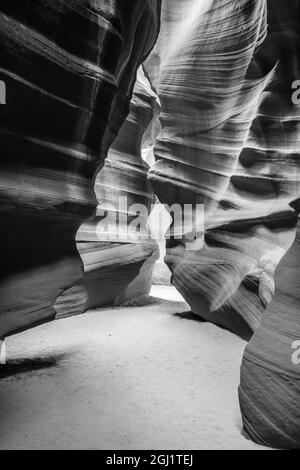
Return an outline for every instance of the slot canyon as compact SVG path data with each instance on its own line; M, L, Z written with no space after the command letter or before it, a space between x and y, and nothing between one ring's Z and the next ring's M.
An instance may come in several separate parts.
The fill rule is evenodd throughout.
M0 0L0 81L6 85L6 101L0 107L1 171L0 175L1 261L0 296L0 342L55 320L71 321L92 310L138 303L149 295L152 284L172 284L194 315L190 328L202 321L219 330L225 329L245 342L241 366L238 394L244 437L261 446L278 449L300 449L300 367L296 350L300 344L300 131L300 104L292 97L300 76L300 4L297 0L98 0ZM130 236L130 228L142 206L149 215L155 206L169 208L204 207L204 218L202 227L191 227L178 236L174 213L167 238L162 241L150 236L146 220L138 236ZM117 204L121 200L127 200L124 208Z

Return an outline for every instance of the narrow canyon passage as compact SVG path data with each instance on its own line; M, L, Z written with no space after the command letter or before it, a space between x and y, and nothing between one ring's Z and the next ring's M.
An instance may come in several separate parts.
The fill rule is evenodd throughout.
M104 0L1 0L0 7L0 378L0 448L195 449L255 449L257 444L280 449L300 449L300 170L300 0ZM170 228L162 226L159 210Z
M96 309L85 314L43 325L7 339L8 365L1 379L0 394L0 449L163 449L260 449L256 445L242 437L237 391L241 358L246 343L234 335L211 324L190 318L188 306L172 286L154 286L149 298L139 306Z

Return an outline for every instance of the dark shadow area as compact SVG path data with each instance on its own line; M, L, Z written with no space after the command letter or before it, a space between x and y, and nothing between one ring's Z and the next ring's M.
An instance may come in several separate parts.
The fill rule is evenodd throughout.
M183 312L175 313L174 316L183 319L195 321L203 323L206 323L206 320L202 318L198 315L195 314L191 311L187 312Z
M169 302L164 299L162 299L158 297L154 297L149 295L144 295L139 297L131 299L120 304L119 305L127 308L130 307L143 307L145 306L159 304L167 302Z
M228 331L238 336L243 340L248 342L251 337L252 333L248 326L248 330L245 330L245 323L242 318L236 317L236 322L239 326L240 323L244 328L244 329L240 328L239 333L232 331L230 327L226 327L226 326L218 323L218 321L214 320L208 321L204 318L190 311L190 312L181 312L173 314L176 317L183 319L195 321L202 323L210 323L225 331ZM248 332L249 329L249 334Z
M216 320L208 321L200 316L191 311L189 312L181 312L173 314L176 317L183 319L195 321L202 323L209 323L218 327L225 331L228 331L238 336L245 341L249 342L250 339L252 334L248 326L248 330L246 330L245 322L241 318L237 317L235 322L239 325L243 325L244 329L240 328L239 333L232 331L232 330L229 326L227 327L217 322Z
M50 369L57 366L62 360L66 358L65 353L60 355L55 355L47 357L39 357L19 359L8 359L6 364L0 366L0 380L7 377L14 376L41 370Z
M170 302L166 300L158 297L154 297L149 295L141 295L143 296L136 297L132 299L118 303L102 306L98 308L89 309L90 313L96 310L99 311L105 309L111 309L118 308L122 307L127 308L141 307L164 303L168 303Z

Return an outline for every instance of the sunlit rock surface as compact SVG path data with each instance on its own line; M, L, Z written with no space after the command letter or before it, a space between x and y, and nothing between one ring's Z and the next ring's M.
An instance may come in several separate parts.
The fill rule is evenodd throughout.
M201 2L165 0L163 4L161 32L157 45L146 63L146 69L161 101L161 131L154 148L155 162L148 175L160 200L169 204L205 204L205 222L202 248L199 238L192 243L188 238L188 233L179 240L168 240L166 260L172 272L172 281L195 313L248 339L256 331L246 350L242 368L240 395L245 434L260 444L276 447L300 448L300 328L299 305L300 276L299 269L299 233L291 249L285 254L293 242L297 218L293 202L299 195L299 131L300 107L292 102L293 82L300 77L299 3L294 0L285 2L257 0L232 2L223 0ZM274 273L280 261L275 278Z
M168 204L205 204L204 246L201 246L201 231L194 244L184 236L179 240L167 240L166 261L172 272L172 282L188 302L195 313L248 339L259 325L264 309L272 294L272 270L264 271L262 259L274 252L283 254L293 241L296 217L289 204L299 189L299 181L295 175L299 144L299 132L295 118L298 111L291 106L291 77L280 78L280 53L278 48L280 28L272 34L267 22L272 20L274 2L267 3L263 0L249 0L234 2L226 0L204 1L163 0L161 30L157 44L146 62L146 69L161 101L161 130L154 148L156 161L149 174L149 178L160 200ZM291 2L287 2L282 14L287 14Z
M48 1L2 0L0 6L0 56L0 79L7 84L7 104L0 107L1 126L0 131L1 146L0 207L1 228L0 337L4 336L54 318L56 313L53 305L60 294L72 287L77 295L76 304L83 303L80 292L83 267L76 248L75 235L83 221L93 216L97 201L94 192L94 178L102 166L108 150L127 114L137 68L147 55L155 42L159 23L159 0L134 0L123 2L112 0L75 2L67 0ZM59 310L65 310L60 303Z
M264 314L262 323L255 333L245 351L241 371L241 381L239 392L245 435L260 444L276 448L295 449L300 449L300 323L299 319L300 265L300 233L299 226L296 239L292 247L281 261L277 268L275 277L276 287L275 295Z
M245 352L241 371L240 400L243 417L245 434L257 442L277 448L291 448L300 449L300 276L300 229L298 220L298 228L296 238L291 248L278 265L275 276L275 294L264 315L262 323L256 331ZM266 53L273 50L278 62L275 78L268 88L266 103L262 104L260 121L256 127L256 135L260 135L260 155L269 154L274 166L273 173L277 167L277 179L271 181L280 196L290 197L292 186L300 197L299 185L300 175L299 155L300 143L299 136L300 106L291 102L292 83L300 77L300 28L299 1L289 1L284 3L271 1L268 4L269 12L269 41ZM291 203L299 215L300 209L299 198Z
M158 103L156 95L152 90L149 82L141 67L138 72L130 107L130 112L110 150L104 167L97 177L95 184L95 191L99 203L95 219L83 225L77 235L77 243L84 265L84 275L83 282L88 296L86 308L122 302L136 296L146 294L150 291L153 266L159 255L158 246L148 235L146 228L147 216L151 211L151 207L155 200L154 193L147 179L148 166L141 157L141 148L143 135L151 121ZM141 214L143 221L141 227L134 224L140 209L145 212Z
M158 253L154 241L121 240L113 240L100 230L104 209L120 217L107 229L109 234L117 227L126 231L130 225L119 216L129 211L111 210L108 205L124 194L132 201L149 206L154 199L151 185L162 203L169 204L205 204L204 230L199 229L195 240L189 240L189 235L167 241L166 261L172 273L172 281L195 313L248 339L255 332L246 350L242 366L239 393L245 434L260 444L281 448L300 448L300 414L299 230L293 243L299 209L299 127L300 109L291 99L293 82L299 79L299 8L297 0L163 0L160 37L138 79L129 117L125 123L137 69L154 45L159 23L158 0L109 1L97 2L1 0L0 9L1 58L0 79L7 84L7 105L1 107L1 146L0 207L1 227L0 338L50 319L78 313L89 307L121 302L148 290L152 268ZM141 144L151 168L146 182L147 165L141 160ZM118 133L106 164L102 169L109 147ZM144 133L153 115L155 123ZM75 240L75 234L83 262L79 258ZM158 126L156 104L160 102ZM150 148L157 136L153 155ZM167 274L158 272L159 280Z

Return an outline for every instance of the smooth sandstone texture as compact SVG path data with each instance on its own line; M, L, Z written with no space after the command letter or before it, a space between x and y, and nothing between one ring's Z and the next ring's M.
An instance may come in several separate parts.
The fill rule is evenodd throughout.
M141 157L141 150L143 135L151 121L158 105L156 95L152 90L142 68L139 68L130 107L130 112L109 151L107 160L102 170L96 178L95 187L96 196L99 202L95 218L81 227L77 235L77 245L84 264L84 272L83 283L88 296L85 308L89 308L123 302L137 296L149 293L151 286L151 280L153 267L159 256L159 251L157 243L149 237L146 229L147 217L155 200L154 193L147 180L148 166ZM141 212L142 219L137 215ZM141 226L135 225L142 221Z
M299 272L300 256L300 227L298 222L298 229L295 241L291 248L277 267L275 279L276 283L276 293L264 315L262 323L255 333L246 349L243 359L241 370L241 381L239 389L240 402L244 426L244 434L259 444L284 449L300 449L300 333L299 308L300 276Z
M245 435L260 444L277 448L300 448L300 323L299 310L300 272L300 241L299 226L294 244L295 229L299 212L299 135L300 107L292 99L294 81L300 78L300 22L299 2L291 0L285 2L258 0L230 2L225 0L201 2L164 0L163 4L161 34L156 47L145 64L160 99L162 131L154 149L156 160L149 176L161 201L170 204L205 203L205 223L204 246L190 250L191 242L185 239L168 241L166 260L172 271L172 281L188 302L195 313L248 339L255 332L246 350L242 365L239 393Z
M223 0L211 2L173 2L163 1L162 30L158 43L145 65L160 97L162 130L154 149L156 160L149 176L161 201L170 204L205 203L205 223L204 246L191 249L191 242L185 239L168 241L166 261L172 270L172 281L188 302L195 313L248 339L256 331L246 350L241 371L240 399L245 434L260 444L280 448L300 448L300 336L299 295L300 285L299 260L300 236L298 230L295 242L279 264L274 282L274 274L277 264L293 242L300 204L294 201L299 197L299 133L300 107L292 101L293 84L300 76L299 2L292 0L285 2L256 0L233 2Z
M262 323L256 331L245 352L241 370L241 381L239 392L245 434L260 444L287 449L300 449L300 293L300 225L298 220L297 234L293 245L278 265L275 276L275 294L264 315ZM276 117L273 122L267 121L267 128L271 131L266 133L264 125L260 134L268 138L269 147L273 148L281 165L282 183L287 188L290 181L298 185L297 197L300 196L299 186L300 176L299 153L300 146L299 136L300 106L291 102L291 88L293 81L300 77L300 31L299 24L300 18L299 1L280 2L270 1L268 5L269 9L269 39L278 61L276 80L270 88L270 100L269 113ZM291 204L299 215L300 209L299 198ZM272 95L275 101L271 100Z
M204 234L198 231L197 239L193 242L184 237L167 241L166 261L172 272L172 281L196 314L236 333L248 340L259 325L266 305L270 301L274 289L273 272L281 257L292 243L297 218L289 203L298 195L299 183L295 170L297 166L299 138L297 119L300 110L291 104L291 80L296 78L298 58L294 49L288 55L296 61L292 64L282 53L284 41L282 28L287 27L287 34L297 34L285 18L295 7L295 2L287 2L281 9L281 18L275 17L276 1L244 0L234 2L227 0L203 1L163 0L162 6L161 32L156 45L146 62L145 67L161 101L161 130L154 148L156 161L149 173L149 178L161 202L169 204L205 204ZM290 67L285 76L281 75L285 67Z
M0 107L1 168L0 183L1 252L0 307L0 338L55 318L56 312L53 306L60 294L72 287L78 304L82 304L81 280L83 268L75 243L76 232L83 221L93 216L97 202L94 191L94 180L102 166L108 150L129 111L129 103L137 69L152 48L158 32L160 0L115 0L75 2L68 0L2 0L0 7L0 79L7 84L7 104Z

